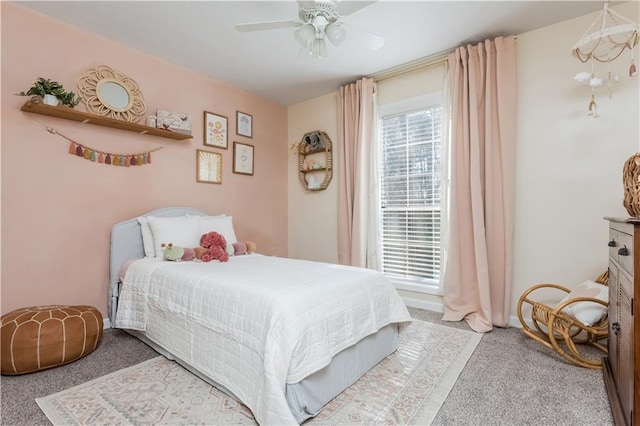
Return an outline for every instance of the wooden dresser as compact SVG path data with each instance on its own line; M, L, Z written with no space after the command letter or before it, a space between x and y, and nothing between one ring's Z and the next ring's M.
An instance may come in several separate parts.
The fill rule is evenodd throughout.
M609 325L608 355L604 359L604 378L614 418L616 425L640 425L640 369L638 365L640 358L640 322L638 312L640 308L640 300L637 296L640 292L640 218L619 219L606 217L609 223Z

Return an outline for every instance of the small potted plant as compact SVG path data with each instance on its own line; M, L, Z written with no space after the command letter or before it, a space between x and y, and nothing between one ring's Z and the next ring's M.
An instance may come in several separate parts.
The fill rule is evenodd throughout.
M62 84L48 79L39 78L27 92L21 92L17 95L24 96L32 96L32 99L40 96L43 100L44 104L56 106L60 102L72 108L77 105L79 101L73 92L66 92Z

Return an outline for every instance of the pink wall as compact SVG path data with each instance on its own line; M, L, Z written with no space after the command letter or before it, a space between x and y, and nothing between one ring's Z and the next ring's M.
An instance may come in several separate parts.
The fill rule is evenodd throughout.
M286 107L135 50L51 19L15 4L2 2L2 266L1 313L25 306L51 304L86 304L96 306L106 317L110 232L112 225L151 210L168 206L191 206L214 214L225 213L233 216L237 235L241 241L255 241L263 254L287 256L287 116ZM145 98L148 114L160 109L188 113L192 116L194 139L178 141L21 112L19 108L27 99L12 94L28 89L38 77L52 78L77 93L76 83L83 70L102 64L118 69L137 81ZM130 153L165 147L153 155L153 164L129 168L101 165L68 154L68 143L60 137L48 133L34 118L85 145L107 152ZM202 141L203 109L229 117L229 150L205 148ZM195 149L206 149L223 154L223 185L195 183ZM232 174L232 148L234 139L255 145L255 176ZM253 114L253 140L235 136L235 110Z

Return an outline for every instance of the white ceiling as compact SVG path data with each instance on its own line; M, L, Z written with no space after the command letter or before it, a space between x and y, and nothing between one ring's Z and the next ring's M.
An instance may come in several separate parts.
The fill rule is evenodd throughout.
M279 20L298 20L298 4L294 1L46 1L20 3L44 14L122 43L285 105L292 104L334 91L341 85L386 69L448 50L465 43L476 42L495 36L518 34L602 9L601 0L589 1L404 1L380 0L343 18L348 37L340 47L328 46L328 58L318 60L302 54L293 36L294 28L274 29L260 32L240 33L233 28L236 23ZM362 48L362 32L357 29L366 29L386 38L386 44L376 52ZM576 41L583 34L575 34Z

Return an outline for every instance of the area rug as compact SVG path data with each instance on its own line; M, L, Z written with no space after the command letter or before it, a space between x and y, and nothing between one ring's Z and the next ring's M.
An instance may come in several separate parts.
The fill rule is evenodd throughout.
M192 374L178 364L161 356L43 398L35 399L38 405L54 425L205 425L256 424L249 409ZM330 425L413 424L425 425L431 423L480 340L481 334L414 319L412 323L400 334L398 349L324 407L320 414L304 424Z

